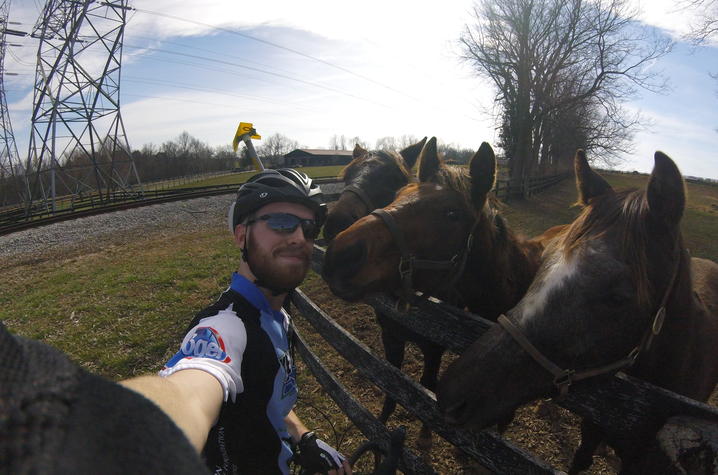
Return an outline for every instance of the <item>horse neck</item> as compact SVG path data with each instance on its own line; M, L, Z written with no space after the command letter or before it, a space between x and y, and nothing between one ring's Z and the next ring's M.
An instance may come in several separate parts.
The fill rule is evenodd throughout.
M484 214L477 224L476 229L482 230L474 238L474 243L470 251L467 264L459 284L459 291L464 298L464 303L470 310L485 318L494 319L517 304L523 296L537 271L540 263L540 245L516 237L500 215Z

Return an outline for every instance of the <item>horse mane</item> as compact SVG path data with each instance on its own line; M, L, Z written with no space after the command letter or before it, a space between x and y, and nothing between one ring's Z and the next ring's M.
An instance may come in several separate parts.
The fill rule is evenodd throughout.
M648 241L649 232L647 228L647 222L648 204L645 190L630 189L625 191L615 192L607 192L600 196L592 198L576 219L564 232L562 242L564 255L569 258L581 244L592 239L599 238L614 230L617 232L617 239L620 244L620 256L629 266L633 279L636 284L639 304L647 306L650 302L651 286L648 276L647 258L645 245Z
M365 154L355 158L348 164L344 168L340 173L339 177L343 180L350 178L352 173L355 173L359 168L360 170L359 164L367 160L374 158L384 162L394 162L402 174L408 177L410 176L410 172L406 167L402 158L397 152L380 151L370 151Z

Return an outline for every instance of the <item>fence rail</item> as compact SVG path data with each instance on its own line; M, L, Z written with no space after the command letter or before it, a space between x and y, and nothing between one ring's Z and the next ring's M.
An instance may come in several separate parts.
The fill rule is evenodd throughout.
M235 193L239 184L220 185L143 191L126 191L114 192L100 200L99 195L92 195L81 198L75 198L68 200L66 207L53 213L49 212L43 205L36 205L29 213L23 208L13 208L0 213L0 235L8 234L17 231L47 224L110 212L168 202L218 195ZM333 177L317 178L319 184L336 183L337 179ZM336 194L328 197L336 199Z

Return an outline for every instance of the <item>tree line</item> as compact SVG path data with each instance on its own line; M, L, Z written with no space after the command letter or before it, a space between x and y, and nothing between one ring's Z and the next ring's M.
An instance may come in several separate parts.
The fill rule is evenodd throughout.
M250 170L253 166L247 155L245 146L236 154L230 144L212 147L184 131L175 138L158 145L149 143L131 152L131 158L123 151L112 151L110 146L101 146L93 161L86 152L78 148L65 157L60 157L54 171L55 191L56 196L76 195L80 197L98 193L109 193L123 188L119 183L130 186L140 182L144 184L187 176L222 171ZM279 133L275 133L255 142L256 152L266 167L284 167L284 156L293 150L304 147L297 141ZM343 135L333 135L328 142L327 148L338 150L352 150L356 144L366 148L396 151L420 140L413 136L383 137L375 141L374 146L356 136L349 138ZM28 184L24 180L24 169L15 171L14 175L1 168L0 173L0 206L18 205L26 200ZM52 167L50 163L31 164L32 171L28 176L29 187L35 201L49 193ZM467 163L474 151L443 143L440 147L444 155L457 163Z

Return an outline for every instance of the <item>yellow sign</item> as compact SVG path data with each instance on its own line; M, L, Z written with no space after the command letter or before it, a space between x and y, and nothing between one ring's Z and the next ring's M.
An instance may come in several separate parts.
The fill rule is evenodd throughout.
M233 142L233 148L236 153L240 141L242 136L249 133L254 133L251 136L252 139L261 139L260 135L256 133L252 123L240 122L235 135Z

